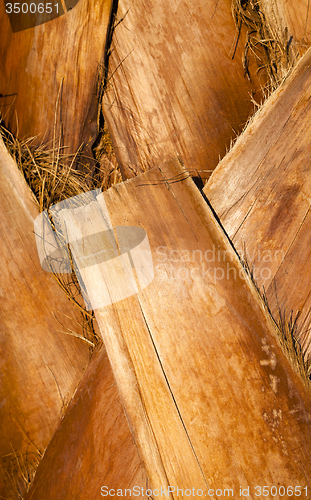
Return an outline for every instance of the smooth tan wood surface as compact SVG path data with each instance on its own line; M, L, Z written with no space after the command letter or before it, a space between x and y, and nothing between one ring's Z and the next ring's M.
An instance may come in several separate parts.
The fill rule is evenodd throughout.
M0 294L1 298L0 309L0 422L0 497L7 498L14 494L14 488L7 475L12 473L17 478L21 464L32 462L37 455L38 449L43 452L52 436L59 421L63 405L69 402L88 363L89 357L88 349L84 343L63 333L67 327L81 335L82 331L76 322L81 322L79 310L70 304L52 276L41 269L35 242L33 224L38 212L33 196L1 140L0 141L0 247L1 263Z
M305 351L310 355L310 281L309 276L311 267L310 252L310 175L310 143L311 51L309 50L299 63L291 77L269 99L239 139L234 147L218 166L204 190L206 195L242 258L246 254L249 265L254 268L254 276L259 286L265 288L270 306L276 318L279 306L289 317L292 311L294 316L301 310L297 333Z
M233 488L238 495L239 487L250 487L255 499L255 485L311 484L310 453L310 396L282 353L275 335L273 324L248 276L243 270L238 258L200 193L178 162L174 161L110 189L102 195L114 226L139 226L147 231L155 269L153 282L137 294L95 312L131 429L153 488L170 485L185 489L201 489L211 498L208 489ZM78 237L106 230L106 221L100 226L98 217L83 217L83 210L63 213L73 235L76 230ZM99 265L96 280L84 283L90 296L103 278L103 268ZM82 246L87 254L90 249L86 239ZM176 492L171 491L171 498L177 498ZM71 248L75 259L75 244Z
M56 127L55 134L58 138L62 132L64 145L68 147L67 152L75 152L82 143L91 144L97 136L97 126L98 104L96 92L97 77L103 60L105 46L112 5L112 0L79 0L78 4L65 15L44 24L17 33L13 33L2 1L0 8L0 95L0 112L5 118L5 122L18 137L39 135L38 142L53 139L56 115Z
M245 77L241 59L245 42L245 32L241 34L235 56L232 60L237 40L237 33L232 16L230 0L188 2L181 0L169 3L162 0L157 2L120 0L118 4L117 20L112 42L112 50L109 62L109 78L102 109L112 137L115 150L124 178L130 177L178 154L193 174L197 169L202 177L207 178L229 146L231 138L236 136L253 110L250 96L261 88L256 75L256 70L252 71L252 83Z
M25 500L62 500L103 498L101 492L112 491L108 498L117 495L118 489L123 491L127 488L136 493L135 498L146 498L143 491L150 487L141 465L137 451L132 439L118 393L109 361L104 348L92 358L75 396L49 445L37 472L32 486Z

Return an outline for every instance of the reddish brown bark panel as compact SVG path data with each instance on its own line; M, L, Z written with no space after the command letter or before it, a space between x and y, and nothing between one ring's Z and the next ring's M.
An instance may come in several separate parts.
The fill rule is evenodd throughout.
M309 275L311 267L310 252L310 201L311 197L310 144L311 131L310 122L311 75L310 71L311 51L309 50L299 63L291 77L268 100L230 152L219 165L206 186L204 191L241 256L246 252L250 268L255 267L254 276L259 286L265 288L271 309L277 318L279 309L295 316L301 310L298 333L305 350L310 353L310 282Z
M80 0L76 6L66 14L49 22L17 33L13 33L4 7L4 1L0 5L0 62L1 66L0 79L0 112L14 133L18 133L19 137L39 135L38 141L53 139L55 116L57 116L56 136L59 136L61 127L63 132L64 144L69 147L68 151L73 152L83 143L91 143L97 135L97 110L98 106L96 92L97 75L103 57L112 2L111 0L102 0L98 2L91 0Z
M0 422L0 496L7 498L14 488L7 475L12 473L16 480L21 476L17 459L22 463L32 462L37 455L39 449L42 453L47 445L59 421L63 404L69 402L87 365L89 358L88 348L79 340L62 333L67 328L82 334L76 322L81 322L80 314L77 308L70 304L52 276L41 269L35 242L33 222L38 213L33 196L12 159L7 152L1 139L0 146L0 244L1 266L0 289L1 300L0 341ZM59 324L53 314L63 325Z
M104 486L103 493L112 488L117 495L117 489L147 488L148 484L147 479L141 466L137 451L132 439L120 400L110 364L105 349L101 349L92 359L74 398L55 434L38 469L34 482L25 500L67 500L87 498L91 499L102 498L100 489ZM144 498L141 494L134 498Z

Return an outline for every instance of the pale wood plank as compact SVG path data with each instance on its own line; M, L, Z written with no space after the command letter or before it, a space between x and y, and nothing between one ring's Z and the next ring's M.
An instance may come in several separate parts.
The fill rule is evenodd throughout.
M98 310L96 314L129 422L147 472L154 488L168 484L186 488L224 488L254 487L259 484L297 484L310 485L310 400L300 378L296 375L282 353L275 335L274 327L249 277L243 270L238 258L199 192L178 162L171 162L111 189L103 195L110 214L113 227L126 225L141 227L147 231L156 271L155 277L151 284L132 297ZM70 214L73 233L77 227L79 236L85 227L81 210L74 219L74 208ZM175 259L183 249L193 257L190 262ZM160 247L176 252L164 262ZM210 252L205 262L210 270L204 268L199 252L203 254ZM102 230L95 222L92 230L98 232ZM90 221L87 217L87 235L90 231ZM64 220L69 220L69 212L64 212ZM99 267L98 279L104 279ZM158 268L160 255L163 267Z

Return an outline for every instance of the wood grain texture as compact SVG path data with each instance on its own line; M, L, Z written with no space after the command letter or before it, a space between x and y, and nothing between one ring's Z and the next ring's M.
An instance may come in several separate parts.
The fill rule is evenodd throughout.
M239 139L234 147L218 166L204 191L239 253L243 257L245 252L250 266L254 268L254 276L259 286L265 288L271 309L276 316L279 308L294 316L301 310L297 333L305 351L310 354L310 281L309 276L311 267L310 252L310 175L310 140L311 56L310 49L301 60L290 78L269 99Z
M293 42L297 44L301 51L303 51L310 46L311 41L310 37L311 19L310 5L308 0L302 0L298 2L294 0L260 0L260 4L264 11L267 19L273 29L281 36L284 34L285 29L287 29L289 37L293 36Z
M34 198L11 157L0 139L0 244L1 266L0 291L1 300L0 345L0 496L4 498L18 498L8 474L18 477L18 459L20 464L32 462L39 452L44 451L59 421L63 404L69 402L88 363L89 355L87 347L80 341L62 333L67 327L81 334L77 321L81 323L79 311L70 304L52 276L42 270L39 261L33 231L33 222L38 213Z
M229 146L231 140L241 129L253 109L250 96L260 89L255 70L252 74L253 84L245 78L241 60L245 41L245 32L241 36L234 59L232 58L237 40L237 34L232 15L230 0L188 2L181 0L170 3L164 1L152 2L144 0L119 0L118 7L117 25L113 36L111 56L109 60L110 74L102 108L113 140L115 150L124 178L128 178L178 154L188 169L200 171L202 177L207 178Z
M96 88L99 65L103 62L103 58L112 4L112 0L80 0L76 6L65 15L44 24L17 33L13 33L2 1L0 7L0 63L1 67L0 78L0 112L5 118L5 122L18 137L39 135L38 141L53 139L55 114L57 118L56 127L56 136L60 135L61 129L63 134L63 142L70 152L75 152L82 143L89 144L93 142L97 134L97 123L98 105Z
M141 227L147 232L153 259L155 274L152 283L129 298L96 310L96 315L131 429L153 488L170 485L185 489L202 489L210 499L208 488L233 488L238 495L239 486L254 488L257 484L311 484L310 416L311 412L310 396L282 353L276 338L272 320L267 314L253 285L205 201L178 161L172 161L110 189L98 198L105 201L114 228L120 226ZM83 217L83 211L64 213L64 219L78 239L85 230L85 236L107 230L106 221L101 227L98 218ZM85 284L89 295L104 278L105 264L98 264L97 278ZM87 237L80 247L88 251ZM116 287L123 287L125 283L115 282ZM171 491L171 498L177 498L176 492ZM75 257L75 245L72 250Z
M90 498L88 499L102 498L100 488L105 487L117 494L117 489L141 489L147 490L148 483L140 462L137 451L132 439L120 400L111 368L105 349L101 349L92 359L71 404L50 443L36 474L35 479L29 492L24 500L66 500ZM137 494L135 498L147 498L144 494ZM111 494L106 496L111 499ZM108 490L104 488L103 493Z

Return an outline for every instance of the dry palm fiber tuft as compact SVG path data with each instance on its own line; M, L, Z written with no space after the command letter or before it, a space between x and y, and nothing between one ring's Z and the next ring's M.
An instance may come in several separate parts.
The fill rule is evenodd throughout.
M277 311L272 312L269 303L264 287L261 288L254 276L254 272L247 259L246 251L244 257L240 259L244 268L249 275L263 303L275 326L275 329L283 351L286 356L295 370L300 376L311 394L311 361L305 353L298 339L299 333L298 321L301 311L294 313L293 309L289 314L278 306Z
M105 191L114 185L122 181L122 178L120 170L113 147L110 135L106 123L104 122L99 131L98 137L92 149L96 161L96 165L92 177L92 184L93 188L100 188Z
M121 181L121 178L114 154L110 138L107 129L104 129L101 135L100 143L95 150L97 165L94 170L86 169L82 151L78 150L75 155L66 153L66 147L62 147L56 139L47 144L42 143L38 145L33 138L19 140L7 129L2 125L1 133L6 146L18 165L38 202L40 212L65 199L96 188L107 189L112 185ZM80 165L80 169L75 168Z
M96 165L95 170L85 170L83 154L79 151L74 155L66 153L66 149L60 146L59 142L55 139L49 144L37 144L34 138L19 140L5 127L1 125L1 134L8 150L22 172L38 203L40 212L63 200L87 191L98 188L105 190L114 184L121 181L121 176L115 158L110 138L107 129L102 130L100 142L95 149ZM56 280L67 296L81 311L83 336L67 328L64 333L80 338L89 345L91 351L99 344L99 338L95 330L93 313L85 310L78 282L74 272L70 274L54 274ZM82 170L74 168L78 165Z
M16 453L13 448L13 452L2 457L2 462L6 464L7 470L7 481L10 486L9 487L11 491L10 497L5 496L5 500L16 500L23 499L25 494L29 489L35 475L38 466L41 460L43 455L40 450L30 451L29 450L24 453Z
M260 0L232 0L232 7L233 15L239 35L243 25L247 30L246 42L243 57L243 66L246 74L250 78L249 68L250 60L254 58L258 66L258 72L265 74L268 81L267 88L268 92L275 90L291 70L299 57L299 51L296 43L286 26L283 30L276 19L275 25L270 22L265 12L265 8Z

